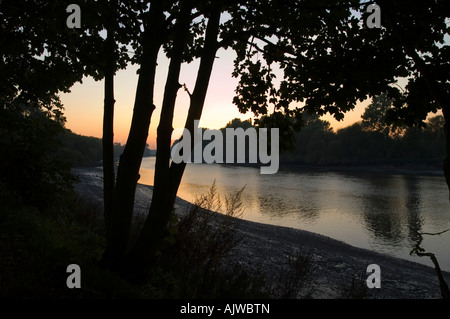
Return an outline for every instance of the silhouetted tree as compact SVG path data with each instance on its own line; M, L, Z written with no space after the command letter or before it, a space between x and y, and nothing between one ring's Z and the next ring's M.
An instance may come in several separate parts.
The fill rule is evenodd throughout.
M381 0L376 2L381 8L381 28L369 28L366 22L371 13L366 11L367 5L359 1L337 1L332 3L293 1L273 1L252 15L264 17L266 26L279 25L275 38L264 37L270 28L254 26L259 33L247 39L252 50L241 44L235 64L235 76L240 78L234 102L242 111L252 110L257 114L266 115L269 105L275 109L274 116L282 123L294 124L303 110L320 115L328 113L340 121L346 112L354 108L357 102L385 93L394 103L388 115L390 120L397 119L402 125L422 125L430 112L442 111L447 123L450 117L448 109L449 102L450 50L444 39L449 33L447 23L450 13L450 3L444 0L408 1L404 0L396 1ZM450 188L450 155L444 161L444 172ZM275 86L275 66L283 72L283 78L279 85ZM450 154L450 130L446 123L446 153ZM401 77L409 81L404 90L400 90L396 84ZM290 122L282 120L281 114L294 120ZM347 10L350 5L354 10Z
M402 133L404 127L403 127L396 123L392 123L388 118L388 114L389 110L393 107L393 99L389 98L388 94L383 93L379 95L374 97L373 97L371 105L370 103L362 116L362 125L364 129L381 132L385 137L394 136Z
M443 163L443 169L448 186L450 187L450 131L449 127L450 83L449 79L450 61L450 54L449 47L445 42L445 38L449 33L447 22L450 15L450 4L446 1L387 1L383 0L378 2L385 18L383 24L386 31L373 45L389 47L393 51L397 51L405 56L406 60L398 60L395 66L396 70L403 70L407 72L408 82L404 91L390 89L389 95L394 99L394 108L390 113L391 118L397 119L408 125L423 126L425 120L430 112L436 113L441 108L445 121L444 130L446 138L445 148L447 153Z
M23 104L14 108L5 108L5 105L0 105L0 184L4 184L10 192L15 193L23 203L41 208L46 208L58 199L63 198L72 188L72 183L77 179L71 174L69 162L59 155L60 142L58 138L63 132L62 124L37 107Z
M220 130L224 130L227 128L242 128L245 130L249 128L253 127L251 119L242 121L241 119L237 118L235 118L227 123L225 127Z
M58 138L63 131L64 121L63 108L58 96L59 91L66 91L90 69L75 56L72 50L65 46L66 41L80 43L78 37L74 37L65 25L65 11L67 6L64 2L32 1L0 1L0 71L1 75L0 86L0 107L1 117L0 144L2 179L22 195L24 201L38 205L45 202L48 198L68 190L73 179L68 165L57 156Z

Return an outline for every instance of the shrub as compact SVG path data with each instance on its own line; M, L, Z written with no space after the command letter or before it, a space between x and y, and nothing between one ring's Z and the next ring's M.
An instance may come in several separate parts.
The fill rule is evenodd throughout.
M72 184L76 179L71 173L69 164L56 155L59 147L58 136L63 130L62 123L48 117L46 113L38 109L24 106L18 106L14 108L0 108L0 181L11 191L19 195L24 203L42 208L51 204L71 190Z
M289 266L287 270L281 273L275 282L276 284L272 293L277 297L284 299L308 298L311 294L313 290L312 281L315 269L313 264L311 252L305 253L301 250L289 259Z
M243 273L234 266L225 271L224 258L240 241L235 232L235 227L242 213L242 195L244 188L233 195L225 196L225 209L214 183L208 193L198 198L195 203L187 208L183 217L179 220L173 219L172 224L168 225L172 235L166 239L166 246L162 253L159 263L160 267L170 268L175 277L179 279L177 283L180 297L208 297L226 294L230 286L235 286L237 279L242 282ZM223 212L223 215L217 215L213 212ZM239 287L244 290L249 287Z

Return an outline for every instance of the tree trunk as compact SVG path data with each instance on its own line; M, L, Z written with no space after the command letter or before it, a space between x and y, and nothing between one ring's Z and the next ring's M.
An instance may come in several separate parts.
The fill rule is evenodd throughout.
M103 258L106 266L113 269L120 268L127 250L130 237L136 186L139 179L139 171L147 140L151 116L155 107L153 103L155 77L158 53L162 42L161 37L164 18L161 2L152 3L149 15L149 24L143 35L143 50L141 58L141 64L130 131L124 151L120 158L114 195L113 208L109 226L109 234L107 238L107 246Z
M442 111L444 116L445 122L444 128L445 142L446 157L444 158L443 165L443 170L447 185L450 191L450 124L449 112L448 108L450 108L450 104L448 107L442 107ZM450 192L449 193L449 201L450 199Z
M165 100L167 108L162 110L160 124L158 128L158 138L157 161L155 168L155 182L152 202L147 219L136 243L130 253L130 266L133 270L134 279L142 279L147 274L159 251L160 246L167 234L167 224L172 211L178 187L174 188L173 184L180 181L185 167L174 175L172 165L169 170L170 150L170 141L172 130L173 109L175 94L179 88L178 79L179 69L178 61L172 59L165 94ZM221 9L220 5L213 8L208 21L206 36L195 88L192 95L186 127L192 131L194 120L200 118L218 45L217 39L220 19Z
M104 216L106 233L109 233L110 219L112 213L113 201L115 172L114 169L114 135L113 131L114 113L114 103L115 105L114 92L115 58L115 43L114 34L112 28L110 27L107 32L106 47L106 64L104 80L105 81L104 92L104 106L103 129L102 143L103 151L102 155L103 163L103 183L104 205Z
M219 48L218 45L217 38L221 12L220 8L221 6L220 1L211 13L210 23L207 30L204 51L198 73L196 84L193 92L191 96L191 101L189 110L186 121L185 128L191 132L191 145L194 146L194 121L200 119L202 112L212 69L214 62L216 53ZM178 189L186 166L185 162L177 163L172 162L170 168L170 187L169 191L170 197L169 201L170 209L173 207Z

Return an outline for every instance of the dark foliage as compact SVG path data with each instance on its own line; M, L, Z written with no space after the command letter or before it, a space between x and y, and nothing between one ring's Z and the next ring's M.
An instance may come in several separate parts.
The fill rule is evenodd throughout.
M392 137L386 136L385 131L380 131L367 129L359 122L334 132L330 128L329 123L316 119L304 127L301 132L296 133L295 152L283 152L280 161L300 164L315 165L422 165L440 169L442 165L442 161L445 156L445 150L444 146L445 140L442 126L436 125L442 117L438 116L430 119L426 128L405 128L403 133Z
M61 156L71 163L72 167L98 166L102 166L102 141L100 138L76 134L69 130L65 130L63 134L60 135L61 147L59 151ZM115 160L118 160L124 149L124 145L118 143L114 143L114 148ZM147 144L147 147L144 152L144 156L150 156L154 155L154 151L150 150Z
M57 154L60 146L58 137L63 131L62 124L48 117L46 113L36 108L21 105L14 108L8 108L0 107L0 181L12 192L16 193L24 203L31 204L41 207L48 205L62 195L68 192L76 178L70 173L70 164Z

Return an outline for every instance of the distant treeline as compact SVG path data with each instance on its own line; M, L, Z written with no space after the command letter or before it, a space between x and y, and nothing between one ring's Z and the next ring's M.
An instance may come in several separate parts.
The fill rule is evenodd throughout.
M420 128L414 127L397 128L394 134L386 127L374 129L361 121L335 132L332 129L329 122L321 120L316 116L304 116L304 125L299 132L295 133L294 150L280 150L280 165L333 166L419 166L440 169L445 156L443 124L443 116L438 116L430 119L425 127ZM228 123L225 128L221 129L224 139L226 139L226 128L236 128L240 127L245 130L252 127L251 121L242 121L236 118ZM249 159L248 138L246 138L246 145L245 163L240 165L249 165ZM226 156L226 148L224 142L222 151L224 164ZM203 141L203 149L212 141ZM234 152L236 161L236 137ZM284 133L280 131L280 137ZM194 159L192 154L191 162Z
M69 161L73 167L102 165L102 141L100 138L84 136L76 134L69 130L65 130L61 137L62 148L59 151L61 156ZM117 161L123 152L125 146L115 142L114 147L114 153ZM150 150L147 145L143 156L155 156L155 151Z
M429 120L425 128L405 128L397 132L394 136L388 134L384 131L369 129L361 121L334 133L329 122L314 118L308 119L301 131L295 134L295 149L291 151L281 151L280 158L280 164L323 166L376 165L419 165L440 168L445 155L442 116L437 116ZM73 166L84 166L101 165L102 157L102 144L100 138L82 136L67 130L61 137L62 146L61 155L70 161ZM250 121L243 121L235 119L227 124L226 128L233 128L242 127L244 130L252 126ZM115 142L114 149L117 160L122 153L124 145ZM147 147L144 156L155 156L156 152ZM227 151L224 148L224 159ZM225 136L225 128L221 129ZM204 146L210 142L204 141ZM248 160L248 150L245 158Z
M425 128L405 128L393 136L388 134L384 131L370 130L362 122L358 122L348 127L333 132L328 122L317 119L313 120L302 128L301 132L296 133L295 150L291 152L285 152L281 154L280 162L297 164L330 166L347 165L423 165L437 168L442 166L442 162L445 156L444 139L442 116L437 116L429 121Z

